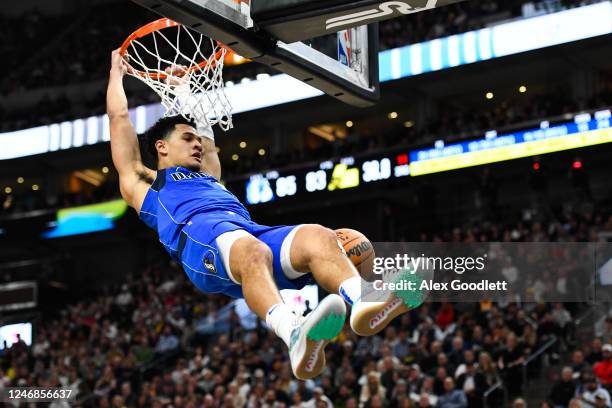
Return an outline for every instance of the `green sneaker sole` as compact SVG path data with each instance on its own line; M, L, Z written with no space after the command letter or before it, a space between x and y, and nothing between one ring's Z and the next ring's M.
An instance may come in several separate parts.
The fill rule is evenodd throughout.
M394 295L399 298L403 301L405 305L412 309L416 308L422 304L425 298L425 294L421 290L417 289L418 290L400 290L394 291ZM420 287L421 283L424 280L416 274L412 274L408 269L404 269L399 275L395 282L403 281L406 282L414 282L416 287Z
M343 327L346 318L346 314L331 314L325 317L309 330L307 334L307 338L312 341L330 340L334 338L339 334Z

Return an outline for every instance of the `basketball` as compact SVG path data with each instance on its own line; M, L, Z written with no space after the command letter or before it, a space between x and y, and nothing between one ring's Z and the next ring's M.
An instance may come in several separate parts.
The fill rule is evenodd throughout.
M353 229L344 228L335 230L335 232L339 242L345 250L347 255L364 279L372 274L373 264L375 253L372 243L360 232Z

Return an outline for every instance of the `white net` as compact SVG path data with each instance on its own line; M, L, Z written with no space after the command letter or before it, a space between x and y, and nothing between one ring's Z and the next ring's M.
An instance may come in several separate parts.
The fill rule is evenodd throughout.
M166 116L180 115L193 120L199 125L217 125L224 130L232 129L232 107L225 93L222 72L226 49L214 40L167 19L160 19L136 32L126 40L123 56L130 67L128 74L147 84L160 97Z

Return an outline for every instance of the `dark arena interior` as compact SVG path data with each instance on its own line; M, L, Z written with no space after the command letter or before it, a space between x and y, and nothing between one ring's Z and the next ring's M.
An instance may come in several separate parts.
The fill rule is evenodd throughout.
M265 225L319 224L331 229L348 228L359 231L375 245L411 245L457 251L462 247L516 248L519 255L487 260L514 289L475 298L429 297L370 338L356 335L347 321L324 351L326 366L318 376L303 381L294 376L286 345L242 300L198 290L178 260L167 253L159 238L123 200L111 151L106 101L111 55L131 32L161 16L128 0L26 0L5 3L0 9L1 54L7 70L0 78L0 387L1 407L202 407L253 408L308 407L571 408L612 407L612 256L612 0L467 0L378 22L380 100L366 107L351 106L288 77L293 82L274 82L286 74L231 52L226 55L222 81L234 107L233 128L226 132L214 127L222 184L244 204L255 222ZM159 96L130 76L124 82L135 131L140 135L162 115ZM321 287L311 286L288 296L308 313L329 294ZM71 399L15 398L15 389L71 391ZM149 151L141 152L146 166L156 167ZM551 249L548 257L533 255L542 246Z

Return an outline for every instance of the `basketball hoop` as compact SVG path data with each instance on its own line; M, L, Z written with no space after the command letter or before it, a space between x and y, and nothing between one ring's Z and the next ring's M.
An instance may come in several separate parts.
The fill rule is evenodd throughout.
M197 123L211 125L217 124L225 131L232 127L232 109L225 93L222 72L224 60L227 49L224 45L167 18L161 18L140 28L127 37L120 49L120 53L128 67L128 74L138 79L155 91L165 109L165 116L180 115Z

